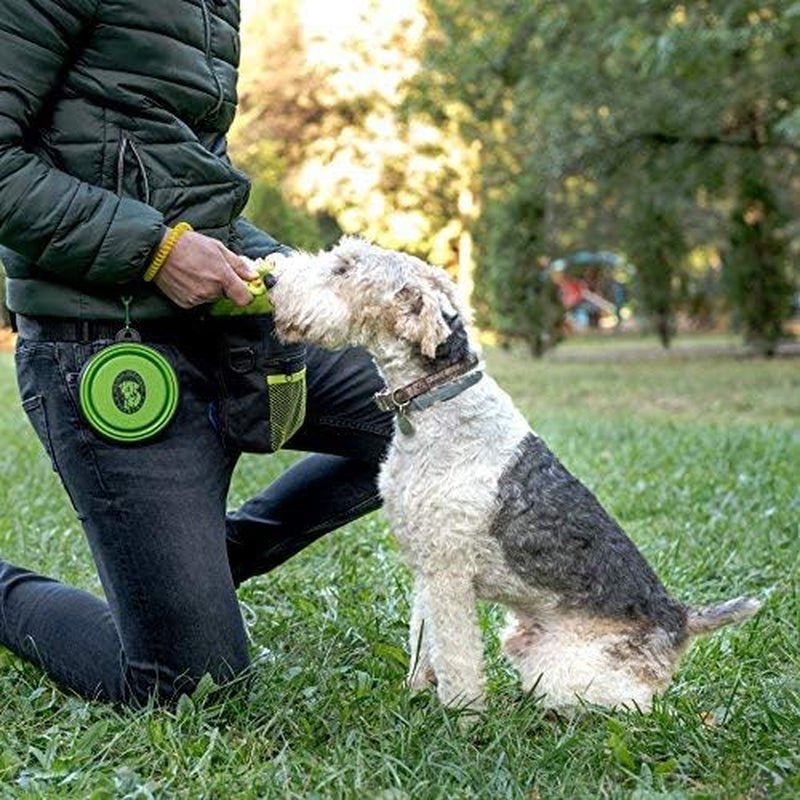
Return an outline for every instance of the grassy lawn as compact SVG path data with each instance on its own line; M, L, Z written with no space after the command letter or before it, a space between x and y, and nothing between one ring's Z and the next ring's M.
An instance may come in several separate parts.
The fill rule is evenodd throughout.
M702 602L750 592L766 602L755 620L699 641L652 715L590 711L572 719L547 719L497 655L497 609L484 607L491 698L488 713L466 732L428 695L410 700L403 691L408 577L379 513L326 538L268 577L250 582L240 593L256 660L248 689L222 701L202 690L172 711L132 712L90 704L60 692L37 672L0 649L0 798L420 798L794 798L800 796L800 488L800 361L663 359L591 363L531 362L519 354L490 352L492 374L514 395L538 432L621 522L677 596ZM11 356L0 354L0 556L99 592L98 583L78 525L17 404ZM278 473L290 456L243 458L234 479L232 505Z

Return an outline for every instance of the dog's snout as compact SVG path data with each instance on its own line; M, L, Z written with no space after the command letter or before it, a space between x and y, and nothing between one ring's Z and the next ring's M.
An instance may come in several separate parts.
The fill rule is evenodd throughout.
M277 277L272 273L267 273L263 279L265 284L268 289L272 289L276 285L277 281Z

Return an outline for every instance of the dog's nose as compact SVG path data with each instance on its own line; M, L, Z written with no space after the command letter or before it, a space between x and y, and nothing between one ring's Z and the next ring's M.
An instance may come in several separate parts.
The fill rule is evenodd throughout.
M266 286L269 289L273 288L276 285L277 279L273 273L269 273L264 276L263 280Z

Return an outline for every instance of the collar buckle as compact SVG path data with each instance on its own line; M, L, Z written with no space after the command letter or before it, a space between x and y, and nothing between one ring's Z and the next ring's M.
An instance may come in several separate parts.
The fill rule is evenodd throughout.
M467 359L450 365L439 372L428 375L407 385L393 389L388 388L374 394L374 401L380 410L397 414L402 432L411 433L404 428L411 428L408 418L408 409L422 410L438 402L449 400L476 383L483 376L481 370L473 371L479 363L478 357L473 353Z
M410 399L399 399L405 397L404 389L400 388L392 390L388 388L383 391L374 394L374 400L376 404L381 411L393 411L397 413L404 413L410 403Z

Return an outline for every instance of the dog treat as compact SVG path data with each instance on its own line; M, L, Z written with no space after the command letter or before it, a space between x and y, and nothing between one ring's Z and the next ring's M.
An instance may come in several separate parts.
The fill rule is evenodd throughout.
M217 316L268 315L272 313L272 305L267 290L265 280L271 273L274 261L269 258L252 261L253 265L260 276L252 281L245 282L252 296L252 300L247 306L239 306L227 297L220 298L212 303L210 307L210 315Z

